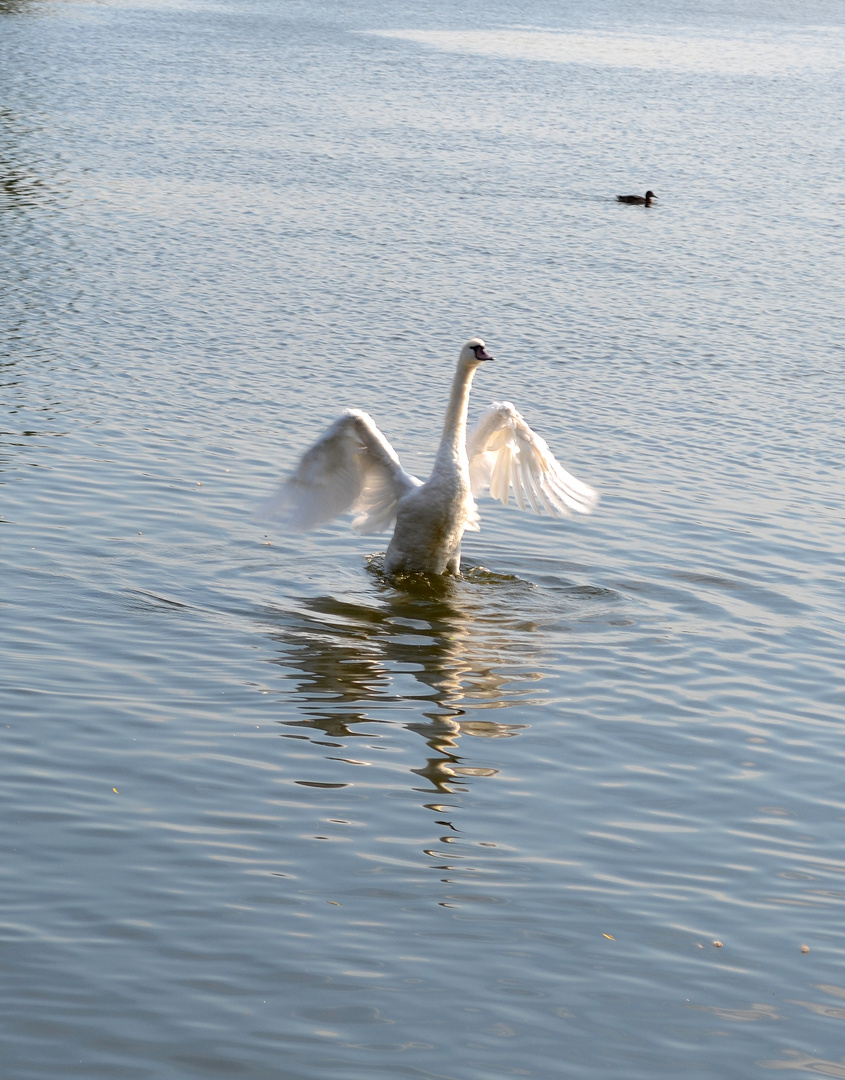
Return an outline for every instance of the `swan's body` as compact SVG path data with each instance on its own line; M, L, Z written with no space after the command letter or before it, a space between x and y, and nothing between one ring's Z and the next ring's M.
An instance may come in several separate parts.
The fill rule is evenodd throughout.
M617 195L617 201L629 204L651 206L653 201L657 198L653 191L649 190L644 197L639 195Z
M470 340L461 351L449 401L441 440L430 479L424 483L404 470L395 451L367 414L353 409L343 414L305 454L292 475L267 505L268 516L281 520L292 532L314 528L351 509L357 513L352 526L361 533L381 531L396 522L385 560L385 572L390 575L409 571L429 574L460 573L461 541L466 529L480 529L474 495L486 489L506 506L512 488L518 506L562 517L572 511L590 513L597 500L595 491L566 472L554 458L545 442L532 431L509 401L491 404L467 438L466 427L470 386L479 364L492 359L480 338Z

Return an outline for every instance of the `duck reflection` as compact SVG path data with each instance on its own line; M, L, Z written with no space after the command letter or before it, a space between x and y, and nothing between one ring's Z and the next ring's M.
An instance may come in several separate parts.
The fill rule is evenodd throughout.
M460 753L461 737L504 738L518 734L527 724L488 719L484 712L528 705L543 674L535 668L538 643L538 625L515 613L524 610L529 583L476 569L460 579L410 580L400 590L377 576L377 591L360 600L323 596L302 601L297 611L280 613L284 624L272 635L284 648L275 660L296 682L295 701L304 718L284 723L288 727L303 729L304 736L328 746L342 746L348 739L372 735L372 723L397 723L421 735L429 751L424 762L411 770L438 792L449 793L472 777L494 775L498 770L474 765ZM332 741L313 739L317 731ZM368 731L355 731L365 723Z

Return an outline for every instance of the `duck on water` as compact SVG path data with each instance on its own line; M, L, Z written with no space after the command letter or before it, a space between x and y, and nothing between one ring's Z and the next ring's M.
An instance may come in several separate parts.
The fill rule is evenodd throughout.
M449 399L441 440L429 480L424 482L404 470L394 449L367 413L349 409L306 451L291 475L264 506L264 516L279 521L288 531L299 532L315 528L350 510L356 514L351 526L362 535L395 527L385 558L385 573L459 574L463 533L481 528L474 496L486 491L507 506L511 492L519 508L557 516L591 512L599 499L593 489L564 470L543 439L532 430L511 402L493 402L467 435L467 413L472 380L479 366L493 359L481 338L472 338L461 349Z
M658 199L653 191L648 190L644 196L634 195L617 195L617 201L628 204L651 206L653 200Z

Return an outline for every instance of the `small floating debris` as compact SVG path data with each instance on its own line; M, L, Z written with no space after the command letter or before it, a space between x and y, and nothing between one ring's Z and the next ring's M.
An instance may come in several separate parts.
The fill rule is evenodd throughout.
M712 943L713 946L717 948L722 948L723 946L723 942L719 940L714 940Z
M801 947L801 953L803 954L807 954L810 952L810 948L807 944L802 944Z

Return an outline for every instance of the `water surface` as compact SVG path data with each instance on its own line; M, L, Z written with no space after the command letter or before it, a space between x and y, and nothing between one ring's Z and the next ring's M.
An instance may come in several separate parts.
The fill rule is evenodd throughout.
M845 1075L843 564L843 23L840 5L647 3L635 13L621 5L419 5L5 1L0 6L0 499L3 771L2 902L4 1077L210 1078L622 1078ZM377 573L386 538L353 536L343 521L305 539L270 534L251 511L340 408L367 408L415 474L430 468L457 350L479 333L499 360L478 373L472 408L507 397L602 500L594 517L557 523L485 503L461 580L396 588ZM615 195L652 188L660 199L651 209L616 204Z

